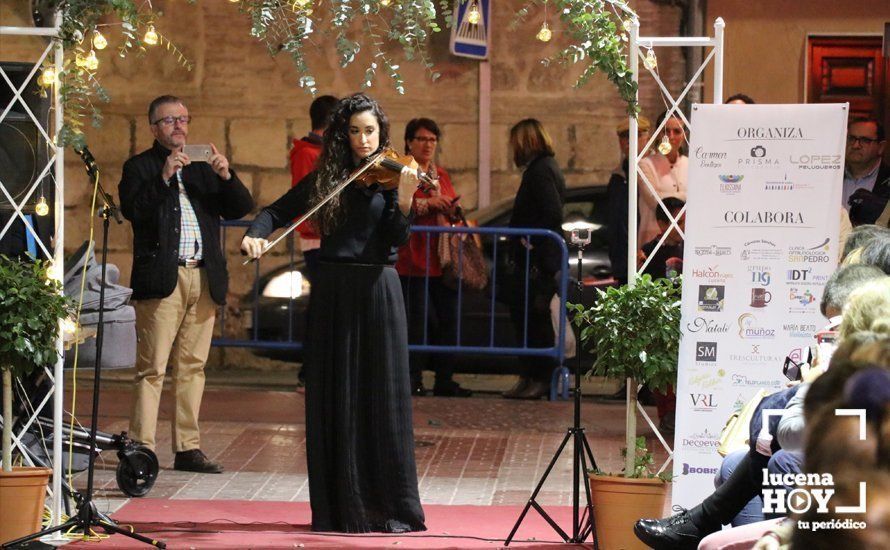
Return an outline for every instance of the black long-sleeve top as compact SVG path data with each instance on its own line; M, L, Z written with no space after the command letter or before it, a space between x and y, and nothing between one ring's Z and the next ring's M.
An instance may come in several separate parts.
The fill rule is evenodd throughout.
M320 260L370 264L394 264L397 258L397 248L408 241L411 216L405 216L398 207L398 190L381 190L352 183L341 193L342 217L331 233L322 235L319 256ZM259 213L246 233L250 237L265 238L276 229L287 225L310 209L314 205L311 200L315 182L316 172L312 172L273 203Z
M549 229L562 235L563 207L565 191L565 180L553 155L541 155L530 162L523 174L520 186L517 193L509 226L520 228L534 228ZM561 269L561 254L558 245L549 238L532 239L533 250L532 255L539 268L549 273L555 273ZM515 254L525 255L520 249Z

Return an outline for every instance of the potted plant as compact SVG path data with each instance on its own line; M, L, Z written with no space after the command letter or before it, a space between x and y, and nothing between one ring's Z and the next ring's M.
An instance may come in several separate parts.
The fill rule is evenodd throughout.
M586 310L582 305L570 304L570 309L575 313L573 321L581 330L580 337L583 344L596 350L596 359L589 374L626 381L629 390L626 408L626 429L624 474L619 476L590 472L597 532L602 548L647 548L633 536L632 526L638 517L658 517L662 515L668 480L666 476L656 476L652 471L652 455L646 450L645 438L636 436L637 385L643 383L654 389L662 390L675 383L680 333L680 288L678 279L653 279L645 273L634 284L599 290L596 304Z
M71 310L70 301L61 294L62 286L60 282L47 276L48 264L40 261L24 262L0 256L0 365L3 392L2 471L0 475L0 508L3 512L0 522L0 543L37 531L40 527L47 482L52 470L45 468L13 467L11 443L13 410L13 380L30 375L34 370L55 362L58 356L56 345L61 320L67 317Z

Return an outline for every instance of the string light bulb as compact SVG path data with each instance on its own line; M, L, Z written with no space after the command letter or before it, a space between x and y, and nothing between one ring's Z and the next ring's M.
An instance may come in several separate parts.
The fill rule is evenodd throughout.
M293 0L291 5L293 11L297 11L305 8L311 4L311 0ZM389 1L387 0L386 4L388 5ZM380 3L383 4L383 2Z
M145 33L143 38L143 42L149 45L155 45L159 42L159 37L153 25L149 25Z
M97 50L101 50L107 47L107 40L102 33L97 30L94 33L92 40L93 47Z
M469 24L475 25L479 23L481 19L481 13L477 2L474 0L468 10L467 14L466 19Z
M622 23L622 27L624 31L629 32L631 29L632 25L632 21L629 19L625 19Z
M44 216L48 215L49 211L49 206L44 196L41 195L35 207L35 213L39 216Z
M644 64L648 69L653 70L657 68L657 58L653 49L649 48L644 60Z
M547 42L551 40L552 36L552 32L548 25L546 21L544 21L541 27L536 35L537 40L543 42Z
M384 7L388 7L391 3L391 0L380 0L380 5Z
M660 143L657 148L659 153L663 155L669 154L672 150L672 146L666 133L662 138Z
M38 78L38 84L43 87L49 87L55 84L56 78L56 72L54 67L48 66L43 69L42 74Z
M83 54L82 52L78 52L75 57L75 63L77 67L81 68L85 68L87 64L87 59Z
M99 65L99 61L95 54L95 50L91 50L86 59L85 60L85 68L91 71L96 71Z

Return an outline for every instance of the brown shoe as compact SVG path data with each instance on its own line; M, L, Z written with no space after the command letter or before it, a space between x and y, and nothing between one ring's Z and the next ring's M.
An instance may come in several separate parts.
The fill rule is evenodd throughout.
M531 381L529 378L524 377L520 377L517 383L509 390L503 392L502 397L510 399L517 399L525 390Z
M199 449L184 451L175 453L174 468L175 470L196 472L201 473L223 473L223 467L219 464L212 461Z
M548 382L540 380L531 380L522 392L519 393L516 397L517 399L530 400L535 400L549 396L550 386Z

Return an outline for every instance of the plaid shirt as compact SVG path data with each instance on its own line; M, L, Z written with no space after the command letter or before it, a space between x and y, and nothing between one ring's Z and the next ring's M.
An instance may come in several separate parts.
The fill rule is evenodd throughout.
M176 172L176 179L178 183L180 208L181 212L181 227L180 232L179 255L179 259L194 259L198 260L203 258L201 233L197 217L189 199L182 181L181 169Z

